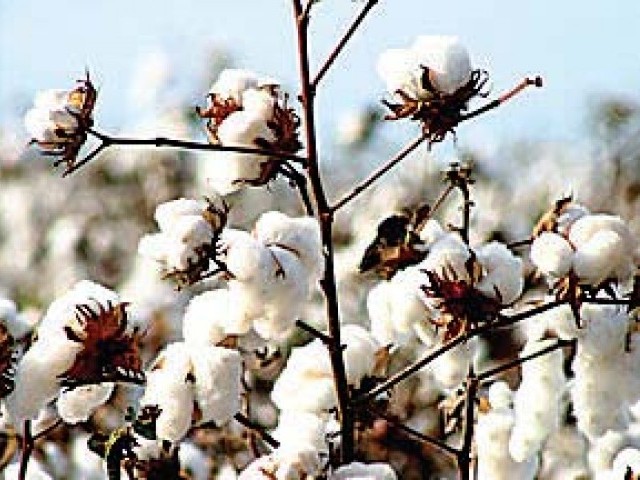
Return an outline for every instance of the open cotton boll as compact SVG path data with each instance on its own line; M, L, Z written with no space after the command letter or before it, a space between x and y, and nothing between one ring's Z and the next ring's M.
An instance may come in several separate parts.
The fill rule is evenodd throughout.
M247 232L235 231L234 234L225 238L225 242L227 245L227 253L225 261L228 269L233 275L234 281L243 282L255 281L259 282L264 278L272 274L274 270L274 260L271 251L261 242L256 239Z
M176 221L181 217L186 215L191 216L200 216L206 207L204 202L192 199L180 198L162 203L157 206L154 214L154 218L161 231L169 232L173 229Z
M556 227L558 232L563 235L567 234L575 221L591 213L584 205L577 203L570 203L563 208L562 213L558 217L556 221Z
M103 383L95 385L86 385L74 388L73 390L62 391L59 396L56 402L57 409L60 416L66 423L73 424L87 421L95 409L105 403L111 395L114 387L114 383Z
M264 111L258 110L239 110L229 115L220 125L217 132L218 137L222 145L233 146L255 146L255 140L259 138L269 141L275 141L274 135L267 124L269 117ZM249 154L242 154L251 158L257 158Z
M521 295L524 284L522 261L517 257L503 244L496 242L492 242L476 250L477 258L484 270L484 275L475 287L486 296L492 298L496 298L496 289L499 293L499 299L503 305L507 305L512 303Z
M433 244L446 234L445 230L442 227L438 221L434 219L429 219L424 225L419 234L421 241L428 247Z
M58 376L68 370L74 362L77 354L82 348L81 344L69 340L62 335L53 335L35 342L19 361L16 367L15 377L15 387L12 393L5 399L8 412L14 425L21 425L24 420L36 418L43 407L57 396L60 385Z
M279 83L274 80L260 75L252 71L245 69L224 69L210 88L210 94L216 94L224 98L231 98L239 102L242 100L242 94L249 89L253 89L268 85L276 85Z
M455 279L465 281L469 281L469 275L466 264L471 255L468 247L456 233L449 233L439 238L431 247L427 256L419 265L421 269L433 272L437 275L451 277L455 275Z
M446 94L452 94L467 83L470 79L471 73L471 63L467 49L462 45L456 36L419 36L412 46L412 50L419 65L429 68L429 77L434 89Z
M272 436L282 444L296 445L305 444L314 446L318 451L327 449L327 445L325 435L327 421L319 415L312 413L299 411L283 410L280 414L277 428L272 432Z
M303 263L309 271L312 278L319 276L323 266L322 248L320 230L317 220L311 217L303 217L293 218L277 211L270 211L261 215L254 227L255 237L265 244L279 244L296 252Z
M280 410L302 411L320 413L325 411L335 406L336 400L333 381L333 376L329 357L326 347L317 339L301 347L293 347L285 367L276 381L270 397Z
M343 352L347 380L349 384L358 387L361 381L364 377L372 374L376 363L375 354L380 348L379 344L373 337L370 332L358 325L352 324L342 326L341 335L341 341L346 346Z
M241 323L231 322L230 311L232 307L230 303L231 296L228 289L216 289L202 293L192 298L186 308L182 323L182 330L185 343L193 345L216 345L229 335L243 335L251 328L251 324L247 322Z
M515 415L515 421L509 444L509 451L514 459L519 462L525 461L537 453L550 433L556 430L560 422L561 410L561 399L566 383L563 372L563 354L561 350L556 350L522 364L522 381L514 396L513 406ZM529 341L519 355L523 358L552 344L552 340Z
M337 469L329 476L329 480L396 480L397 476L393 469L388 464L382 463L373 463L367 464L359 462L354 462L342 466Z
M195 400L202 416L199 421L204 423L212 421L219 426L230 420L241 409L241 391L242 359L238 351L220 347L198 346L200 347L190 347L193 367L193 373L195 377Z
M530 255L531 260L536 267L544 274L554 277L561 277L567 274L572 267L574 253L572 248L565 238L555 233L549 232L542 232L533 242L531 246Z
M376 68L378 74L385 83L388 92L393 95L400 91L416 100L429 98L430 94L426 89L422 88L421 79L422 72L417 63L414 55L411 50L398 48L385 50L379 57Z
M534 480L538 468L538 460L536 456L524 462L518 463L509 455L508 445L514 421L514 415L510 409L502 408L493 408L488 412L479 414L476 428L477 470L479 480L509 480L513 479L524 480Z
M429 321L430 317L430 312L420 297L419 288L414 282L415 270L409 268L399 272L389 281L382 281L371 289L367 297L367 308L371 323L371 331L374 338L382 345L404 345L417 335L413 326L418 325L425 331L423 337L432 342L435 338L435 330Z
M617 306L590 304L584 304L580 310L581 319L583 324L582 328L577 330L576 335L579 341L579 350L581 355L596 358L602 358L607 357L616 362L625 349L626 339L628 328L628 315Z
M475 337L455 347L435 359L428 367L433 373L434 377L443 389L449 389L457 387L464 379L474 358L477 348L477 340Z
M576 251L573 264L575 273L580 280L592 285L596 285L614 275L617 270L622 267L624 262L631 259L625 255L625 247L623 239L618 233L611 231L601 231L596 233Z
M512 407L514 394L507 383L503 381L497 381L490 386L487 393L489 402L492 409L511 409Z
M242 93L242 102L243 110L247 111L251 111L268 119L272 116L275 103L275 98L269 90L265 89L249 89Z
M155 370L148 373L145 390L140 402L141 409L147 406L157 406L162 410L156 421L156 434L159 439L177 442L181 440L188 431L192 423L193 407L195 398L193 382L185 376L178 376L170 370Z

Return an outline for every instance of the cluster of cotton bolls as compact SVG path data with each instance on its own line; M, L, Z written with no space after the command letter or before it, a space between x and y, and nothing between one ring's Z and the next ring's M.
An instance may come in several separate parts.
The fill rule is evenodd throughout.
M110 363L113 359L103 358L105 363L97 364L102 353L93 350L107 347L109 341L119 342L120 351L126 351L125 346L130 346L133 359L135 355L135 335L128 336L127 330L131 331L132 325L119 325L123 331L116 334L109 330L117 326L108 324L105 316L119 311L113 309L121 303L116 293L92 282L84 281L76 284L69 292L52 303L37 329L37 339L18 361L15 374L15 389L6 399L7 411L12 422L19 429L25 420L36 419L47 404L57 397L58 415L68 423L77 423L86 420L96 408L108 400L112 392L115 379L139 381L139 374L123 363L118 365ZM89 308L96 318L87 318L83 316ZM73 388L62 388L66 381L72 382ZM126 316L112 320L126 322ZM104 336L100 329L106 330Z
M562 207L553 225L542 225L541 231L531 245L531 260L538 269L552 280L564 277L571 273L575 274L582 285L598 286L608 279L627 280L633 272L633 262L637 243L623 220L619 217L606 214L593 214L580 204L569 204Z

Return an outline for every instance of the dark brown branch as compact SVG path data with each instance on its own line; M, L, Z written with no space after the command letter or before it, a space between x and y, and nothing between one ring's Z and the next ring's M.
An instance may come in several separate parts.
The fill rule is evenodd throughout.
M607 305L617 305L622 306L631 304L629 299L622 299L600 298L595 298L585 297L580 300L584 303L596 304Z
M64 423L62 418L58 418L56 421L36 434L33 435L33 438L34 442L49 435L52 432Z
M481 382L510 369L514 368L536 358L561 348L575 345L575 339L567 340L558 339L555 343L528 355L517 358L504 364L484 372L478 375L477 379Z
M566 302L557 300L539 306L511 316L499 315L499 320L494 322L489 323L471 330L457 337L436 350L431 352L407 367L393 375L366 393L354 399L355 403L364 403L374 398L381 393L388 390L415 373L436 359L450 350L472 338L489 332L495 329L513 325L521 321L557 307Z
M311 86L315 89L319 83L331 67L344 48L370 11L378 2L378 0L368 0L363 8L354 20L343 36L329 55L311 83Z
M314 209L309 194L307 186L307 178L286 162L282 164L280 171L282 175L289 179L293 184L298 192L305 211L307 215L311 216L315 215Z
M259 436L264 442L274 449L279 447L280 443L263 429L263 428L251 421L251 420L241 413L236 413L234 417L236 421L237 421L247 429L253 432Z
M534 239L532 236L528 238L516 241L506 244L507 248L511 250L521 247L530 245L532 244Z
M337 211L364 191L385 174L405 158L429 137L425 133L414 140L395 156L385 163L359 184L350 192L337 202L331 209L332 212Z
M333 374L341 426L341 454L340 463L348 463L352 461L355 449L354 432L354 417L351 409L349 391L341 345L341 337L337 289L335 280L333 243L332 236L333 215L327 200L320 173L318 152L316 140L314 104L315 89L310 80L308 42L308 18L303 15L301 0L293 0L293 9L297 38L299 75L301 91L300 99L303 107L302 114L306 138L307 162L306 169L316 207L317 215L320 225L325 268L320 284L325 299L329 334L332 343L328 347Z
M369 408L370 412L376 416L381 418L388 422L395 428L420 441L432 445L448 454L457 458L459 454L458 449L449 445L445 442L437 438L426 435L407 426L387 415L382 412L375 410L377 409Z
M24 420L24 433L22 439L22 447L18 477L18 480L26 480L27 469L30 458L33 452L35 446L34 439L31 432L31 420Z
M498 98L479 108L460 117L460 122L466 121L496 108L508 101L528 87L531 86L542 87L542 78L537 75L534 79L527 77L515 87L502 95Z
M475 403L478 386L478 380L473 370L473 366L470 366L465 386L466 390L465 399L465 410L463 432L463 441L457 457L458 472L460 480L469 480L470 476L471 457L473 442L475 414Z

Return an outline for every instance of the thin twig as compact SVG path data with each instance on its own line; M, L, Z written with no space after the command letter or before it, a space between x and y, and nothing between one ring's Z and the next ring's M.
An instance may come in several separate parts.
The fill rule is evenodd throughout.
M533 237L529 237L529 238L511 242L506 244L506 247L511 250L521 247L531 245L533 242Z
M477 380L481 382L522 364L556 350L569 346L575 345L575 339L567 340L558 339L555 343L528 355L520 357L494 368L477 375Z
M33 435L33 438L34 442L49 435L49 434L60 426L64 423L62 418L59 418L49 426L42 430L36 434Z
M460 117L460 122L466 121L496 108L509 100L521 92L526 88L530 86L542 87L542 80L540 76L536 76L535 78L531 78L527 77L515 87L502 95L498 98L479 108Z
M320 282L326 305L328 330L332 342L328 346L338 404L338 409L341 425L341 454L340 463L348 463L352 461L355 451L354 426L354 416L351 410L349 390L341 345L341 326L339 316L338 298L334 268L334 258L332 232L333 218L332 212L328 203L320 173L318 152L316 140L314 104L315 89L310 80L308 42L308 17L304 17L301 0L292 0L297 39L299 76L301 92L302 114L306 137L307 162L306 169L315 203L317 217L320 224L321 236L325 265L323 277Z
M364 191L385 174L405 158L429 137L425 134L422 134L404 148L396 155L385 163L364 180L356 186L330 209L333 212L337 211Z
M258 435L261 439L271 447L275 449L280 446L280 442L279 442L261 427L253 422L243 414L238 412L234 417L236 421L237 421L247 429L253 432Z
M287 178L291 180L295 186L298 192L305 211L307 215L311 216L315 215L314 209L309 194L307 186L307 181L306 177L285 161L281 166L280 172Z
M500 315L498 321L488 323L462 334L416 361L390 377L369 391L352 400L356 403L364 403L374 398L381 393L390 389L450 350L472 338L489 332L495 329L513 325L521 321L557 307L565 303L564 301L556 300L511 316Z
M325 334L302 320L298 319L295 324L295 325L302 330L308 333L315 338L319 339L326 345L331 345L333 341L331 337Z
M378 2L378 0L368 0L363 8L351 24L343 36L329 55L311 83L311 86L315 89L342 51L353 35L357 30L367 15Z
M622 299L600 298L596 298L584 297L581 301L584 303L594 304L609 305L617 305L621 306L630 304L630 299Z
M369 409L371 413L383 419L389 423L395 428L421 441L432 445L448 454L449 454L457 458L459 454L458 449L449 445L445 442L434 437L429 436L411 428L394 419L390 416L370 407Z

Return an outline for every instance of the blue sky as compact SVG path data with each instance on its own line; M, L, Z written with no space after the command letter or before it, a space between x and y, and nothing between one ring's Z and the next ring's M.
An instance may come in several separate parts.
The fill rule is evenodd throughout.
M408 45L419 34L457 34L467 44L475 64L490 71L495 93L514 85L523 75L540 73L546 81L544 90L532 91L484 119L465 126L461 136L471 142L496 142L516 138L575 140L584 133L584 119L590 99L600 93L615 93L640 100L640 3L636 0L554 0L516 2L501 0L469 1L381 0L326 80L319 96L319 112L325 125L343 111L381 98L384 87L374 72L377 55L386 48ZM236 57L236 63L281 78L287 86L295 85L296 71L289 0L185 0L181 2L158 0L0 0L0 122L17 110L25 108L37 89L68 86L88 65L101 87L99 122L111 128L123 122L127 115L127 88L136 62L148 51L165 49L174 63L177 79L203 76L207 50L217 45L227 48ZM362 4L351 0L324 0L315 10L312 33L314 60L320 60Z

